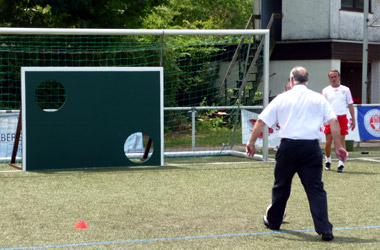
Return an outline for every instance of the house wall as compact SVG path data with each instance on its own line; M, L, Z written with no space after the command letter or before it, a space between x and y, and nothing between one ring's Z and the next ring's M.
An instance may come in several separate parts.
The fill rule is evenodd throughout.
M296 66L302 66L306 68L309 72L309 76L310 80L308 86L308 88L317 92L321 92L323 88L329 85L329 80L327 74L332 69L338 69L341 73L341 60L292 60L284 61L286 60L276 61L271 60L270 65L270 75L272 75L269 80L269 84L270 94L271 97L275 96L284 91L284 87L289 78L289 74L291 69ZM371 75L369 80L371 83L371 89L369 95L370 99L370 103L375 104L380 102L380 61L373 61L371 64ZM260 85L259 90L262 91L264 86Z
M291 43L294 41L299 42L301 47L306 40L313 40L320 42L324 40L333 42L339 40L350 45L361 44L363 40L363 21L364 17L362 12L353 11L349 11L341 9L341 0L280 0L282 3L282 26L281 41ZM288 58L275 59L270 61L270 95L274 96L282 92L285 84L288 79L290 69L297 65L305 66L310 71L310 79L309 88L318 92L328 85L327 73L330 69L335 68L341 71L341 60L346 63L351 61L360 63L361 59L357 58L359 52L357 50L353 51L352 59L349 54L342 57L342 48L333 47L331 57L320 57L324 60L285 60ZM371 49L372 53L376 53L369 55L371 65L370 86L370 103L380 103L380 62L378 58L376 49ZM375 48L380 42L380 0L370 0L371 4L370 14L368 14L369 24L374 24L379 26L379 27L369 27L369 44ZM259 16L262 12L262 1L280 1L278 0L255 0L254 13ZM289 53L288 50L280 53ZM341 45L335 43L336 47ZM304 57L307 58L307 52Z
M340 60L290 60L288 61L283 60L279 61L270 61L270 75L272 75L269 80L270 96L275 96L284 91L285 84L288 80L291 69L296 66L303 66L308 70L309 74L309 81L308 88L317 92L321 92L323 88L329 85L328 72L332 69L338 69L340 72ZM262 86L260 86L260 90L262 91Z
M330 22L329 23L330 3L329 5L330 0L305 0L301 1L297 0L284 0L282 3L282 11L283 15L282 22L282 40L314 39L328 38L330 34L329 30Z
M346 40L363 41L363 13L351 11L341 10L341 0L305 0L301 1L297 0L284 0L282 3L282 11L283 15L282 24L282 40L326 39L333 39ZM380 28L369 28L369 41L380 41ZM378 13L369 13L369 23L372 23L376 16L380 16ZM371 0L374 7L379 4L375 0ZM380 11L376 8L373 8L373 11Z

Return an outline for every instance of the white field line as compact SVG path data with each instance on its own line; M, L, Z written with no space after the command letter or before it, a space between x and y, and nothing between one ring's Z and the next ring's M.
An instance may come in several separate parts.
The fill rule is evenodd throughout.
M167 166L184 166L203 165L218 165L237 164L249 164L262 163L262 161L249 161L247 162L221 162L203 163L183 163L173 164L175 163L164 164ZM374 162L379 162L380 164L380 157L375 157L371 158L348 158L347 161L358 160ZM269 157L268 162L275 162L275 159L270 158ZM379 159L376 159L377 158Z
M224 165L241 164L251 164L264 163L261 161L256 161L240 162L236 161L238 162L220 162L202 163L179 163L177 164L173 163L165 164L165 166L190 166L199 165L197 166L206 165ZM273 159L268 159L268 162L275 162L275 160Z
M379 162L380 164L380 159L375 159L380 157L376 157L372 158L350 158L346 160L359 160L366 161L375 162Z
M0 171L0 173L9 173L22 172L21 170L3 170L5 171Z

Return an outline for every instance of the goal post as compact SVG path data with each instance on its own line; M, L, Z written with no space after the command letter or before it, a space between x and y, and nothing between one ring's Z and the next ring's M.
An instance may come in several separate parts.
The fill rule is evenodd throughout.
M270 45L269 30L262 29L226 30L147 30L119 29L61 29L39 28L0 28L0 41L2 45L0 56L0 71L5 77L0 80L0 110L12 110L21 108L20 73L21 67L164 67L164 157L210 155L244 155L244 142L242 142L241 110L260 111L269 103L269 55ZM268 161L268 131L264 130L262 153L261 160ZM231 59L236 51L236 63ZM228 68L232 74L226 74ZM132 102L129 108L135 107Z

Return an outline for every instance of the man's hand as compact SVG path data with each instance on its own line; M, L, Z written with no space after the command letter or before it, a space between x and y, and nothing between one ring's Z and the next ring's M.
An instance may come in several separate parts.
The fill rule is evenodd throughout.
M351 117L351 122L350 127L352 131L355 129L356 125L355 112L353 104L349 104L348 107Z
M353 131L354 130L356 126L356 122L355 119L353 119L351 120L350 129Z
M260 134L265 126L265 123L260 119L258 119L255 124L251 134L250 138L247 143L246 148L246 153L248 157L253 157L256 152L256 150L255 143Z
M246 153L248 157L253 157L256 151L256 148L254 144L247 143L246 148Z
M340 148L336 148L335 150L337 158L342 161L345 162L348 156L348 152L342 147L338 147Z

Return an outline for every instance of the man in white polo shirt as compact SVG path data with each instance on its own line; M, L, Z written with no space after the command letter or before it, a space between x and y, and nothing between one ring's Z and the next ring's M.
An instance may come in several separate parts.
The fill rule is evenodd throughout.
M307 88L308 79L308 73L306 69L302 67L294 67L290 73L290 79L291 89L278 95L276 98L271 101L258 117L249 140L246 146L246 151L248 156L253 156L256 151L255 143L260 134L265 126L271 127L278 121L280 127L279 134L281 142L276 154L276 162L274 172L274 184L272 188L272 203L263 219L264 225L273 230L278 230L282 223L287 202L291 192L291 184L293 178L296 172L301 180L307 195L316 233L322 234L322 240L328 241L333 239L332 229L333 227L328 218L327 199L327 195L324 189L322 179L323 166L322 161L323 155L319 144L320 136L320 127L324 121L330 123L333 139L339 138L339 124L337 119L331 106L322 95ZM335 151L337 156L340 160L345 161L348 155L347 151L342 147L340 140L334 140Z
M322 90L322 94L327 100L331 105L338 119L340 126L340 140L343 147L345 147L345 136L348 135L348 121L346 113L347 113L347 105L352 118L350 126L351 130L354 130L355 126L355 113L353 105L353 99L349 88L345 86L340 84L340 75L338 70L333 69L329 71L328 76L329 77L330 85L326 87ZM325 150L325 169L330 171L331 161L331 157L332 139L331 132L329 124L325 125L324 133L326 137ZM344 166L344 162L339 161L338 165L337 172L342 173Z

